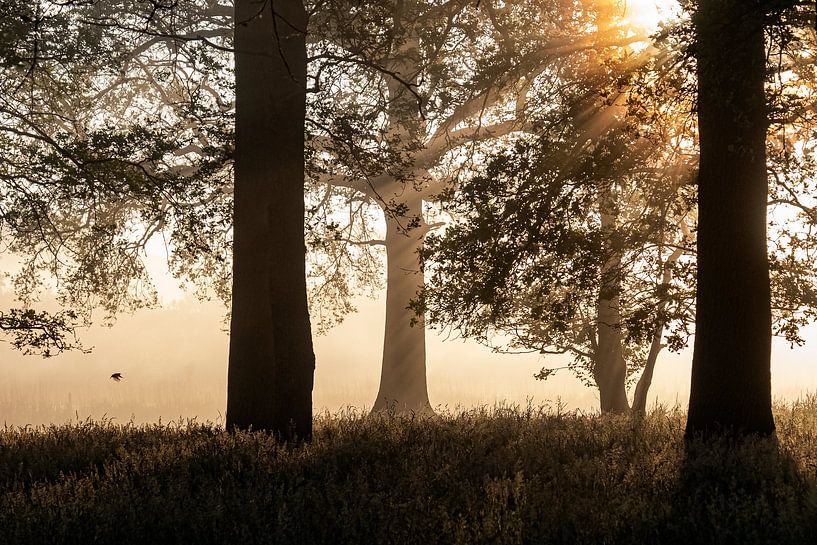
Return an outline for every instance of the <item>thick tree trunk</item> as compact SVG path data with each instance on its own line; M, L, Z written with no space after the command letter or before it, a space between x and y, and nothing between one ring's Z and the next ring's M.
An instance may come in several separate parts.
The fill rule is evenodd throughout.
M386 217L387 287L385 329L380 386L372 412L391 410L398 412L431 412L427 390L426 365L425 324L409 306L410 300L416 298L424 283L419 253L427 227L423 220L422 179L417 179L411 169L414 150L421 148L421 140L426 130L417 97L407 84L415 83L421 67L420 39L414 27L417 10L416 0L398 0L394 10L394 35L399 37L387 65L388 69L399 76L386 78L388 94L388 126L384 137L392 152L392 164L388 168L398 176L378 189Z
M237 0L235 5L236 119L234 240L233 287L228 382L227 427L270 431L285 438L309 438L311 434L314 361L305 283L304 204L304 135L306 64L305 34L306 14L301 0L281 0L264 4L246 0Z
M765 154L767 119L764 90L766 61L762 13L757 0L701 0L695 19L697 33L700 151L697 302L695 338L687 435L723 431L769 434L775 431L771 408L770 363L771 330L769 277L766 230L767 176Z
M615 228L616 208L614 189L611 184L600 198L601 229L608 237L607 251L609 255L601 270L601 284L597 308L597 345L593 375L599 390L602 413L625 413L630 411L626 393L626 380L627 368L623 350L623 339L621 327L620 302L621 282L621 255L610 248L609 240Z
M431 412L427 391L425 331L423 320L409 306L410 300L416 298L424 283L418 252L421 247L425 228L422 219L422 199L417 196L404 202L407 208L406 213L401 217L386 217L387 287L384 344L380 386L372 412L392 410L399 412ZM408 225L420 218L419 226Z

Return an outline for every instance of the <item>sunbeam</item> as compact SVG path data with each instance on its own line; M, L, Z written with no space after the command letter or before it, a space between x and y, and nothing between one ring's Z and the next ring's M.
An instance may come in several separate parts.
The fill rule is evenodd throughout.
M650 32L654 32L662 22L677 16L680 8L675 0L622 0L624 14L623 19L633 26Z

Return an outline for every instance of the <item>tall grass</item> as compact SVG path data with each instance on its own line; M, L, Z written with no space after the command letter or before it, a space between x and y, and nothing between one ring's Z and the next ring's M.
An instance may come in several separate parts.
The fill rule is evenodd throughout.
M528 543L810 543L817 530L817 402L814 398L777 408L778 441L754 439L691 444L684 450L682 412L657 409L643 419L578 414L528 407L481 409L430 417L365 417L352 413L320 416L312 443L298 446L282 444L261 433L226 433L216 426L188 423L164 425L116 425L105 421L35 428L5 428L0 435L0 543L296 543L415 544Z

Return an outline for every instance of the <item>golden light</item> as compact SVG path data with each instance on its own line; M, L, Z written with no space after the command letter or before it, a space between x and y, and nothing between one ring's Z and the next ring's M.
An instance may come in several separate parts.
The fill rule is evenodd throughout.
M633 26L651 33L658 29L660 22L677 17L680 9L676 0L620 0L622 5L623 13L623 19L628 23Z

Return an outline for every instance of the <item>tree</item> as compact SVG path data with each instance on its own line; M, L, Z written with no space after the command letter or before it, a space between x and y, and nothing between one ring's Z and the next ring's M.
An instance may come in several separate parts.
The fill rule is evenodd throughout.
M511 340L497 348L569 355L573 360L567 365L584 383L598 388L602 412L629 412L626 390L643 367L633 400L633 409L643 412L655 362L666 342L676 349L684 345L690 314L688 267L694 194L690 185L694 164L665 143L635 133L645 122L623 111L611 112L609 106L586 107L586 100L570 110L592 120L608 119L611 125L587 141L579 120L568 115L554 125L554 130L493 158L486 171L466 183L451 204L455 220L442 236L430 238L426 255L432 274L420 303L432 322L492 345L495 333ZM537 378L545 379L557 370L545 367Z
M333 257L312 270L331 281L318 283L319 291L333 293L330 283L344 287L334 292L344 298L350 291L336 279L356 275L370 282L377 260L372 258L371 247L386 246L386 322L381 383L373 410L428 411L429 407L425 373L425 326L423 317L408 308L411 300L424 286L419 255L425 236L440 224L432 213L442 194L453 187L494 144L515 138L530 129L529 119L537 109L548 109L546 96L563 60L588 49L637 42L644 36L622 35L617 25L610 26L595 2L563 3L518 2L481 2L476 10L473 2L382 2L346 9L339 3L331 25L315 25L315 35L332 44L319 47L315 57L324 61L315 68L317 93L310 120L317 137L310 140L315 148L314 178L323 185L315 202L349 209L348 220L338 214L324 214L326 225L313 231L315 243ZM371 226L378 215L385 219L385 234L375 233ZM581 30L596 25L600 30L585 36ZM333 101L320 97L330 91Z
M762 2L700 0L695 16L698 87L698 121L700 134L698 261L695 337L687 434L692 435L723 429L771 435L775 429L771 408L770 354L771 350L771 301L767 252L767 199L766 134L768 123L764 85L766 81L765 18Z
M722 431L768 435L775 429L771 408L770 341L772 330L769 314L780 309L791 319L782 331L793 343L802 341L791 331L814 315L794 311L780 299L793 294L813 298L814 288L794 279L792 272L811 274L792 259L781 261L778 249L782 241L801 254L811 255L809 238L772 220L776 242L768 258L767 205L793 208L810 232L814 224L814 209L803 198L811 186L810 132L814 127L813 4L796 0L779 2L716 2L701 0L695 14L701 166L699 177L699 265L695 345L687 434L691 436ZM774 129L774 138L768 138L770 124ZM801 146L803 154L791 152Z
M469 180L453 201L454 225L441 237L432 237L428 255L433 277L417 309L429 311L432 321L492 345L495 332L512 339L498 348L572 355L573 361L567 366L589 385L598 387L603 412L627 412L630 408L625 390L638 369L644 368L633 403L642 412L666 326L677 321L670 345L682 346L688 306L684 300L685 286L674 278L689 240L685 223L691 221L688 182L692 167L683 145L683 124L673 117L685 100L677 81L664 77L680 59L667 30L661 31L660 42L630 49L626 40L632 33L609 5L595 16L612 39L560 60L554 79L541 90L546 106L528 121L538 134L527 142L493 157L486 171ZM556 370L543 369L538 378L546 378Z
M312 429L312 394L314 362L306 294L304 254L304 125L306 94L306 12L301 0L289 0L260 4L247 0L237 0L235 17L236 125L233 279L227 418L227 428L250 428L269 431L286 438L310 438Z
M511 337L507 348L572 354L574 361L567 366L588 383L599 388L602 411L626 411L625 388L644 367L633 394L632 410L643 413L656 359L665 344L676 350L684 346L691 332L694 308L696 190L690 182L698 166L693 144L697 129L688 114L694 97L689 91L695 80L684 61L689 38L682 25L662 38L664 49L627 78L618 66L601 85L587 66L572 76L585 85L590 99L563 94L561 106L551 103L556 119L540 126L557 128L540 133L539 140L493 156L487 170L466 183L453 202L454 223L442 237L432 237L428 245L428 266L433 273L422 302L432 321L488 343L495 332ZM811 42L785 31L773 41L783 48L773 107L778 114L779 136L772 143L773 205L780 213L771 224L777 237L770 259L774 333L800 344L799 329L814 319L816 286L814 251L810 237L816 216L810 195L815 164L809 153L799 154L794 149L811 149L808 133L813 124L813 68L802 50ZM597 125L606 118L618 120L594 134L592 146L582 147L586 134L581 118ZM627 103L627 108L604 107L605 101ZM538 378L549 377L556 370L545 368Z
M303 244L303 128L305 85L305 12L301 3L285 4L274 15L268 6L257 14L249 2L238 7L243 51L237 71L244 76L237 93L244 106L239 128L237 223L226 219L233 193L223 191L232 153L231 82L224 60L232 45L224 24L225 10L216 2L141 5L113 0L107 2L35 4L16 35L34 53L21 57L21 47L8 47L12 73L22 81L0 106L3 133L11 135L15 156L3 178L13 190L4 193L4 220L13 233L11 249L28 257L18 283L24 297L41 288L44 273L57 279L62 287L61 297L89 312L101 304L112 318L121 309L156 303L142 260L146 243L161 232L172 234L174 271L194 279L216 276L220 283L233 230L236 234L234 321L227 420L230 427L265 429L285 437L308 438L311 433L311 388L314 363L304 291ZM77 43L58 43L58 29L73 31ZM268 59L262 71L255 72L257 58ZM22 332L17 320L7 324Z

